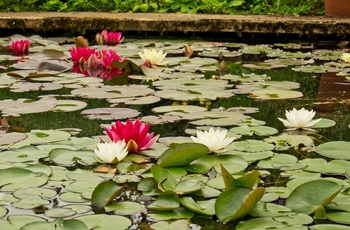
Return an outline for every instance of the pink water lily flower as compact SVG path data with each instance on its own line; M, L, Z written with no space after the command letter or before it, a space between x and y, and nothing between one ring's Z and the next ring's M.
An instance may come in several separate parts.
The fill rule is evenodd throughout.
M85 64L85 67L90 68L98 68L100 64L99 56L100 56L98 52L94 52L96 53L90 55L90 56L86 61L84 64Z
M126 60L126 58L123 58L119 56L115 50L102 50L101 53L101 57L100 61L101 65L107 69L113 69L112 62L115 61L121 61L121 62Z
M92 55L96 53L96 49L78 47L72 47L70 50L70 54L72 58L75 63L84 64L90 57Z
M97 43L103 45L105 44L110 45L116 45L120 43L121 43L122 39L122 33L120 32L108 32L107 30L103 30L101 33L97 33L95 38L96 38Z
M139 150L144 150L149 148L159 139L159 135L153 137L154 133L155 132L149 133L148 132L150 125L143 123L139 120L133 121L129 120L125 123L120 122L122 121L117 121L112 127L111 129L105 128L108 135L113 142L116 142L120 140L124 140L127 144L128 150L130 152L136 152Z
M30 41L26 39L27 40L19 40L13 41L9 47L12 51L12 53L16 55L17 54L27 54L29 50L30 46Z

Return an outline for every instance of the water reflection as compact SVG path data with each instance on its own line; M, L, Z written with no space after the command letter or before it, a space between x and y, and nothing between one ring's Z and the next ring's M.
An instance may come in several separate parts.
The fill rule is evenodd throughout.
M315 109L320 113L323 113L336 110L338 108L335 105L340 103L347 104L350 109L350 81L346 78L341 76L337 76L336 73L323 73L320 79L319 90L316 99L319 103L315 105Z

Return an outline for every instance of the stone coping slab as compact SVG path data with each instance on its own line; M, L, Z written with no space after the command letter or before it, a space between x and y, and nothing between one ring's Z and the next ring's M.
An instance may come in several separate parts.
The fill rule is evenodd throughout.
M276 34L291 34L312 36L313 35L328 35L345 36L350 34L350 18L338 18L323 16L312 17L306 16L279 16L257 15L234 15L190 14L170 14L166 13L162 14L152 13L119 13L97 12L22 12L10 13L0 12L0 29L6 29L33 30L37 32L50 32L61 30L84 33L88 31L100 31L104 29L115 31L156 32L161 34L168 33L234 33L241 35L245 33Z

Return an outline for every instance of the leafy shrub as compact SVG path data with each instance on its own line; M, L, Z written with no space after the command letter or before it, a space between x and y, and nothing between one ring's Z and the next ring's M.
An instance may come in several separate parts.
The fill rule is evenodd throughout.
M56 11L60 12L75 11L124 12L155 12L162 13L166 12L173 13L200 13L223 14L283 14L306 15L315 15L324 13L323 4L323 0L310 0L306 1L302 0L0 0L0 11L10 12L29 11Z

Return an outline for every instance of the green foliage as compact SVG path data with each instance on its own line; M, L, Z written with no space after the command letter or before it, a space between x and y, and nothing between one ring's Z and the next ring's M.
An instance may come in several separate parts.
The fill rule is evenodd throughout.
M324 13L323 0L311 0L307 1L297 0L214 0L20 0L0 0L0 11L7 12L32 11L56 11L60 12L79 11L119 12L153 12L162 13L166 12L171 13L199 13L222 14L283 14L306 15L318 15Z
M20 1L16 0L0 0L0 11L10 12L29 11L34 11L38 9L36 8L45 2L45 0L24 0Z
M310 1L294 0L247 0L250 5L250 12L254 14L283 14L306 15L319 15L324 13L323 4L324 6L324 0L308 0Z

